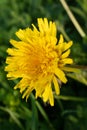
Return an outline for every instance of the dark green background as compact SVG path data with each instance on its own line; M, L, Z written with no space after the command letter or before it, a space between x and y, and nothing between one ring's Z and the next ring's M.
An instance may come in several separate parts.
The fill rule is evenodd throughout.
M87 36L84 37L80 36L80 35L74 26L59 0L0 0L0 130L87 130L87 66ZM78 66L81 70L79 74L72 74L74 73L67 74L68 81L66 85L62 84L60 96L56 96L55 99L55 103L54 107L52 107L48 104L44 104L42 100L40 99L35 100L33 94L31 94L28 100L28 102L25 102L25 98L24 100L22 100L21 95L18 90L14 90L13 88L18 81L8 81L6 77L6 72L4 72L5 62L7 54L6 52L7 48L11 46L9 42L10 38L16 39L15 33L18 29L22 28L31 27L31 23L34 23L37 27L37 18L39 17L44 18L44 17L48 18L48 19L56 22L58 31L57 35L58 39L61 32L63 34L66 41L72 40L74 44L73 45L71 51L71 56L74 60L74 65L78 65ZM70 9L79 23L82 29L84 30L85 34L87 34L87 0L66 0L67 3Z

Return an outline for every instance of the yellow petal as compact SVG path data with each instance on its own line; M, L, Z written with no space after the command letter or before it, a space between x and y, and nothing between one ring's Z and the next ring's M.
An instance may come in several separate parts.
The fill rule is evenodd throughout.
M34 29L34 31L38 32L38 31L34 24L32 24L32 25Z
M52 91L51 86L51 84L48 84L46 87L44 92L42 96L43 97L43 101L46 102L49 100L51 106L55 105L54 104L54 100Z
M44 90L45 90L44 86L40 85L42 86L36 86L35 91L36 89L36 95L35 96L36 98L41 96Z
M65 42L64 51L65 51L71 47L73 43L71 40L70 42L66 43Z
M24 41L25 40L26 42L25 31L26 30L19 29L16 33L16 34L19 39Z
M49 94L49 86L48 84L45 88L45 90L42 96L43 97L43 101L46 102L48 100Z
M64 41L62 33L60 36L59 43L58 44L65 42Z
M63 71L58 68L56 68L55 71L55 75L64 83L68 82L67 81L67 80Z
M38 18L37 21L38 19L38 26L41 33L44 33L44 23L42 18Z
M11 39L10 39L10 43L16 48L17 48L21 45L20 44L18 41ZM11 49L12 49L12 48L11 47Z
M59 84L56 77L54 75L53 82L55 89L55 91L57 95L60 94L60 89Z
M51 106L54 106L54 99L51 87L50 85L49 90L49 101Z
M50 32L52 36L56 37L56 27L55 23L50 22L49 24Z
M16 56L20 55L17 49L13 48L8 48L7 51L8 54L12 56Z
M73 62L74 61L70 58L65 58L67 59L62 59L63 64L72 64Z
M28 80L24 79L21 79L19 83L13 88L15 89L20 88L21 89L25 87L25 89L28 83ZM25 86L25 84L26 84L26 85Z
M31 88L29 85L23 94L22 98L25 98L26 96L26 102L31 92L33 91L34 87L31 86Z
M44 18L44 24L45 28L44 28L47 32L48 28L48 22L47 18Z
M64 58L68 57L70 53L70 48L69 50L62 54L61 58L63 59Z
M10 43L16 48L18 48L18 42L12 39L10 39Z

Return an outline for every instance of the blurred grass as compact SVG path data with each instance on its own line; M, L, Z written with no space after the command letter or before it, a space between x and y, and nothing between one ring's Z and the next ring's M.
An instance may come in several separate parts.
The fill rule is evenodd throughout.
M81 37L76 29L72 23L65 10L59 0L46 0L48 1L40 0L0 0L0 130L50 130L55 130L59 129L64 130L74 130L86 130L87 128L87 73L87 17L86 19L87 13L87 0L78 0L71 2L71 0L66 0L67 4L68 4L69 8L74 15L76 20L77 20L81 27L84 31L86 35L85 37ZM50 20L52 20L56 22L57 27L58 31L58 35L62 32L64 36L66 41L71 40L69 39L73 40L74 45L73 43L71 54L75 62L81 70L81 72L76 74L67 74L69 82L65 85L63 83L61 90L61 95L56 97L55 98L55 106L50 108L49 104L44 104L41 99L35 100L33 95L31 94L30 98L29 98L27 103L23 100L21 99L21 95L18 90L13 90L13 86L15 85L17 81L8 81L6 77L6 72L4 72L5 62L6 57L7 55L6 51L9 46L10 48L9 39L11 38L15 38L16 40L15 33L19 28L23 28L30 27L32 23L36 24L36 21L38 17L46 17ZM79 100L82 99L84 100Z

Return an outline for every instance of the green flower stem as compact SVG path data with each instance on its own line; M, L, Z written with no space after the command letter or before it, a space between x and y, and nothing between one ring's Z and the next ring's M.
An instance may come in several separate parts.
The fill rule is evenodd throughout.
M57 99L68 101L79 101L80 102L87 101L87 98L83 97L85 98L80 97L68 96L58 95L60 96L54 95L56 100Z
M70 9L65 0L60 0L60 1L62 5L66 11L70 19L74 25L81 37L85 37L86 35L82 28L81 27L73 14Z

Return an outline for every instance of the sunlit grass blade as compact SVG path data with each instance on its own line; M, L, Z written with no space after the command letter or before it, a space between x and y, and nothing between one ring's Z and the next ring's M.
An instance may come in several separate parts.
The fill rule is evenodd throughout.
M20 130L24 130L24 129L21 123L18 118L21 116L17 113L13 111L8 108L0 106L0 109L3 111L7 112L13 120L19 127L20 128L22 129Z

